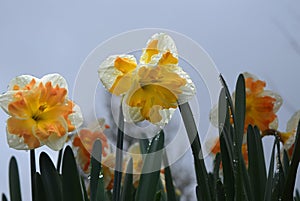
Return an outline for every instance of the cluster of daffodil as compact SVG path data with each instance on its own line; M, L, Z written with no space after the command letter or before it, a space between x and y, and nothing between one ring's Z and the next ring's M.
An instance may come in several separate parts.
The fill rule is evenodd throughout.
M245 80L246 102L244 133L246 134L248 125L256 126L260 129L262 137L269 135L277 135L282 143L284 148L291 158L293 151L295 138L297 126L300 119L300 111L297 111L291 118L288 122L286 132L282 132L278 131L278 117L276 113L280 108L283 102L283 101L280 95L270 90L265 90L266 82L259 79L254 75L247 72L243 73ZM216 155L220 150L220 143L219 138L210 138L207 143L211 148L211 154ZM217 118L218 109L216 105L211 111L210 115L210 119L213 125L216 126L218 125ZM244 136L242 147L242 151L246 165L248 162L248 158L246 137ZM231 99L235 100L235 94L234 92Z
M177 200L169 168L160 169L162 159L142 157L140 143L135 143L129 147L127 156L119 158L118 153L106 136L105 131L109 127L102 119L85 127L81 127L84 121L79 107L72 101L68 99L68 87L65 79L60 74L49 74L40 79L29 75L18 76L9 83L7 92L0 95L0 106L8 115L6 132L8 145L13 149L33 150L45 145L56 151L63 150L65 143L71 138L77 164L81 168L83 175L91 175L90 184L91 191L89 199L86 195L86 190L78 175L77 169L68 172L67 168L75 164L73 152L67 147L64 153L62 169L62 175L60 175L60 164L56 170L46 156L41 153L41 176L32 166L32 189L43 189L41 193L33 194L31 199L36 200L46 197L48 201L66 200L73 200L72 196L79 195L76 199L84 201L109 200L119 200L122 185L122 201L127 199L141 201L164 200L166 196L171 201ZM224 179L222 180L218 173L208 174L203 158L197 155L202 153L200 141L188 101L196 94L196 88L190 77L179 65L179 59L175 43L169 35L163 33L153 34L149 40L138 62L133 55L122 54L110 56L99 65L98 74L103 85L112 94L121 97L122 114L120 121L131 123L146 121L158 126L162 130L170 120L177 107L181 107L181 112L194 155L195 169L197 181L196 193L199 201L225 200L226 197L236 199L247 197L247 200L252 200L250 183L248 174L252 174L254 152L250 153L249 144L261 145L260 138L249 143L246 136L251 132L249 125L256 126L260 129L259 136L274 135L281 141L291 160L297 161L294 153L296 137L296 130L300 117L300 111L296 112L289 121L286 132L278 132L278 118L276 114L282 104L282 98L278 94L265 89L266 83L250 73L245 73L241 76L243 80L238 83L242 88L240 99L245 100L245 113L237 120L227 117L233 143L222 144L222 138L209 139L211 153L215 155L223 150L222 160L217 156L215 170L220 169L220 164L224 165ZM147 151L151 153L162 149L164 144L163 130L149 144ZM93 162L95 158L92 154L98 142L100 143L99 153L101 153L97 174L93 173ZM159 160L159 169L151 173L143 174L143 164L153 164L155 160ZM267 177L264 174L264 183L258 197L268 201L272 193L265 189ZM217 106L211 110L210 119L212 124L218 126L218 110ZM120 167L123 172L132 165L132 174L118 174L117 163L121 161ZM240 132L245 134L239 149L239 127L239 122L243 122ZM236 102L237 92L230 97L227 93L226 100L231 99ZM80 193L69 193L70 189L79 189ZM243 193L239 192L239 183L243 183L241 188ZM243 163L247 168L249 162L249 170L243 169ZM231 116L236 108L232 108L227 111L232 112ZM245 163L238 161L239 157L243 158ZM239 180L242 176L245 180L245 184ZM113 192L112 199L107 192ZM44 172L43 168L52 170ZM272 180L273 174L267 178ZM54 185L48 189L46 185ZM34 165L35 158L31 158ZM126 194L125 189L131 191ZM94 168L98 164L94 162ZM251 188L256 189L254 184ZM67 137L72 133L72 137Z

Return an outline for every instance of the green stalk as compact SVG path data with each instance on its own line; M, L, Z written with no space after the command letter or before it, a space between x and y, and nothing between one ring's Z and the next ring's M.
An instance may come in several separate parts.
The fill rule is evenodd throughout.
M211 197L209 187L208 180L208 176L206 168L204 161L200 140L195 122L193 116L191 109L188 103L183 103L185 104L179 105L179 107L181 114L187 133L191 146L192 152L194 157L194 161L196 177L199 191L197 192L200 194L199 197L206 201L211 201Z
M122 171L122 167L123 157L122 153L123 147L123 141L124 135L123 131L124 127L124 119L122 109L122 104L120 105L119 116L119 121L117 138L117 142L116 159L116 163L114 175L113 195L113 201L118 201L121 199L120 195L121 189Z

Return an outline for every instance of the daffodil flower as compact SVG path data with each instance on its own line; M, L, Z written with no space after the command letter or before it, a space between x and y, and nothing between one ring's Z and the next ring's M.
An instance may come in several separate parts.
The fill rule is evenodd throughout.
M11 80L8 86L8 91L0 96L0 105L6 113L10 116L7 121L7 140L10 147L17 149L23 149L25 150L37 148L43 145L46 145L54 150L58 150L62 148L68 137L68 132L72 132L82 124L82 115L79 107L67 98L68 87L65 79L61 76L57 74L49 74L40 79L34 77L29 75L25 75L19 76Z
M266 84L264 81L258 79L256 76L246 72L247 73L243 73L245 79L246 101L246 108L245 119L244 132L246 133L248 125L257 126L262 131L269 129L278 129L278 122L276 113L280 108L282 104L282 100L281 96L274 92L269 90L265 90ZM218 109L216 105L211 111L210 115L210 119L213 125L218 126L217 118L218 114ZM235 98L235 92L232 96L233 102Z
M102 121L103 123L98 125L97 127L92 128L89 126L86 128L82 128L74 137L72 144L76 151L76 159L83 172L87 173L90 171L90 167L91 155L94 143L98 138L101 141L102 145L102 157L106 157L110 152L110 148L106 135L104 134L104 130L110 127Z
M187 102L195 93L195 87L189 75L178 66L178 56L175 44L171 37L163 33L158 33L151 37L142 53L139 64L137 64L135 57L131 55L116 55L108 57L100 66L98 71L100 79L107 90L112 94L123 97L123 102L122 104L125 122L136 122L146 120L154 124L162 126L166 124L171 118L173 113L179 104Z
M296 112L292 115L292 116L287 123L286 130L285 132L281 132L276 130L269 129L271 130L265 130L267 131L263 132L263 136L272 135L277 135L282 143L283 145L283 150L284 148L287 152L289 157L291 158L293 153L295 140L296 136L297 129L298 123L300 119L300 110Z

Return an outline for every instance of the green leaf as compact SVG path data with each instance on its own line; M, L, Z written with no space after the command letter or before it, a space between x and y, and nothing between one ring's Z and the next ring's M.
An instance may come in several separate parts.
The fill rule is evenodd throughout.
M34 200L36 201L47 200L46 194L45 191L43 184L43 182L40 174L36 172L34 176L35 180L35 198Z
M48 201L61 201L63 200L62 191L62 185L60 177L53 163L48 155L44 152L40 153L40 157L39 161L40 165L41 177L45 191L46 196Z
M288 154L286 150L284 148L283 150L283 167L284 173L287 177L289 166L290 166L290 162Z
M233 167L233 142L234 130L231 125L230 122L229 106L227 105L229 104L228 99L226 96L225 90L224 87L221 91L219 98L219 102L218 109L219 107L218 113L218 117L219 123L218 121L219 129L219 136L223 133L224 140L226 144L226 147L228 151L228 155Z
M190 107L188 103L183 103L185 104L179 105L179 107L181 114L187 133L190 142L193 155L196 175L197 183L200 189L199 193L201 194L200 196L206 201L211 201L210 190L209 191L208 179L208 175L206 167L204 162L204 158L202 152L201 144L196 125L193 116L193 114Z
M158 191L155 195L154 201L161 201L162 193L161 191Z
M248 159L248 171L251 183L251 186L253 190L254 194L253 194L256 201L263 201L265 192L266 180L267 180L265 162L263 148L261 138L256 126L254 130L251 125L248 126L247 137Z
M228 151L224 137L225 136L224 132L222 132L220 138L220 145L222 161L223 170L224 184L225 193L227 198L227 200L231 201L234 200L235 191L234 184L234 174L233 169L232 162L230 159Z
M242 178L244 190L245 195L244 195L246 200L251 201L255 201L253 200L257 201L255 200L253 195L255 191L252 190L252 186L251 185L250 180L247 169L245 163L245 162L242 156L241 157L241 166Z
M5 194L2 194L2 201L7 201L7 196L6 198Z
M162 159L162 154L164 143L164 135L161 133L156 136L152 140L143 164L142 172L136 194L135 201L153 201L156 195L156 188L158 184L160 177L160 171Z
M236 88L235 93L236 91L235 98L235 110L234 129L235 133L234 138L233 149L234 147L234 159L235 189L235 201L239 201L244 199L243 192L243 182L244 184L242 173L242 162L241 162L243 158L241 152L242 143L244 132L246 101L245 83L244 76L240 74L237 81Z
M282 199L283 201L287 201L292 200L293 196L293 191L294 191L297 173L298 165L299 167L300 155L300 123L299 121L296 134L296 138L294 144L294 148L291 161L288 172Z
M124 119L122 107L122 104L120 104L119 115L119 120L117 137L117 141L116 158L115 168L114 175L113 195L113 200L120 200L121 192L122 171L123 163L123 144L124 132L123 134L124 128Z
M282 165L280 154L280 143L277 143L277 150L276 171L273 180L274 188L273 186L272 200L281 200L282 193L284 188L285 177Z
M216 195L217 193L216 197L216 201L225 201L226 199L224 188L224 187L220 179L218 181L217 179L216 188Z
M134 200L133 193L134 189L133 184L133 162L131 157L130 159L127 166L127 170L125 175L124 184L121 195L121 201L132 201Z
M242 143L244 132L245 118L246 104L246 100L245 83L244 76L241 74L240 74L237 81L235 99L235 119L234 124L235 132L235 142L237 143L238 149L240 149L242 145Z
M173 183L172 175L171 174L171 170L169 166L166 166L164 170L165 174L165 178L167 194L167 200L170 201L175 201L177 200L175 190Z
M77 168L77 167L73 152L69 145L67 146L64 152L62 164L62 175L63 195L63 200L66 201L83 201L83 196L81 187L81 183Z
M275 140L272 151L270 164L269 169L268 177L267 179L266 186L265 190L264 201L273 201L271 200L272 196L273 182L274 169L275 153L275 149L277 142L276 138Z
M150 143L148 139L140 139L139 141L141 154L146 154L148 150L149 146L150 148Z
M19 174L17 162L14 156L10 159L9 168L9 183L10 195L11 201L20 201L22 200L21 195L20 182L19 178Z
M97 197L98 186L100 173L101 171L102 145L100 140L96 140L94 143L92 151L91 160L91 164L90 183L90 191L91 189L90 196L90 200L93 201L100 201L104 200L104 196L103 195L101 199ZM100 189L100 190L104 192L104 189Z
M227 100L229 109L231 112L233 120L235 120L235 114L233 106L233 102L231 98L231 94L230 93L227 85L225 80L221 74L220 75L221 84L223 85L223 89L221 90L224 90L225 96L227 97L226 100Z

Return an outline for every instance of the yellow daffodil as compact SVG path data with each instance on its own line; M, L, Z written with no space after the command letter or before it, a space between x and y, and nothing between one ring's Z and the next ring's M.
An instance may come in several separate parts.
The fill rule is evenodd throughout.
M101 141L102 145L102 157L106 157L110 151L110 147L108 143L108 141L105 134L103 133L106 128L109 128L109 126L105 124L103 124L93 129L89 128L82 128L75 136L72 143L73 147L77 150L76 157L76 159L83 172L87 173L89 172L91 156L92 151L94 142L98 139Z
M49 74L40 79L34 77L29 75L24 75L14 78L9 84L8 91L0 96L0 105L6 113L10 116L7 121L7 138L9 146L16 149L32 149L37 148L43 145L46 145L52 149L57 150L61 149L66 141L68 132L72 132L82 124L82 117L80 108L67 98L68 89L66 81L63 77L57 74Z
M131 55L116 55L108 57L100 66L98 71L100 79L107 90L112 94L123 97L123 110L125 122L135 122L147 120L154 124L162 126L166 124L171 118L174 111L178 105L188 101L195 93L195 87L188 74L183 71L178 65L178 58L176 46L172 38L164 33L158 33L151 37L142 53L139 64L137 64L135 57Z

